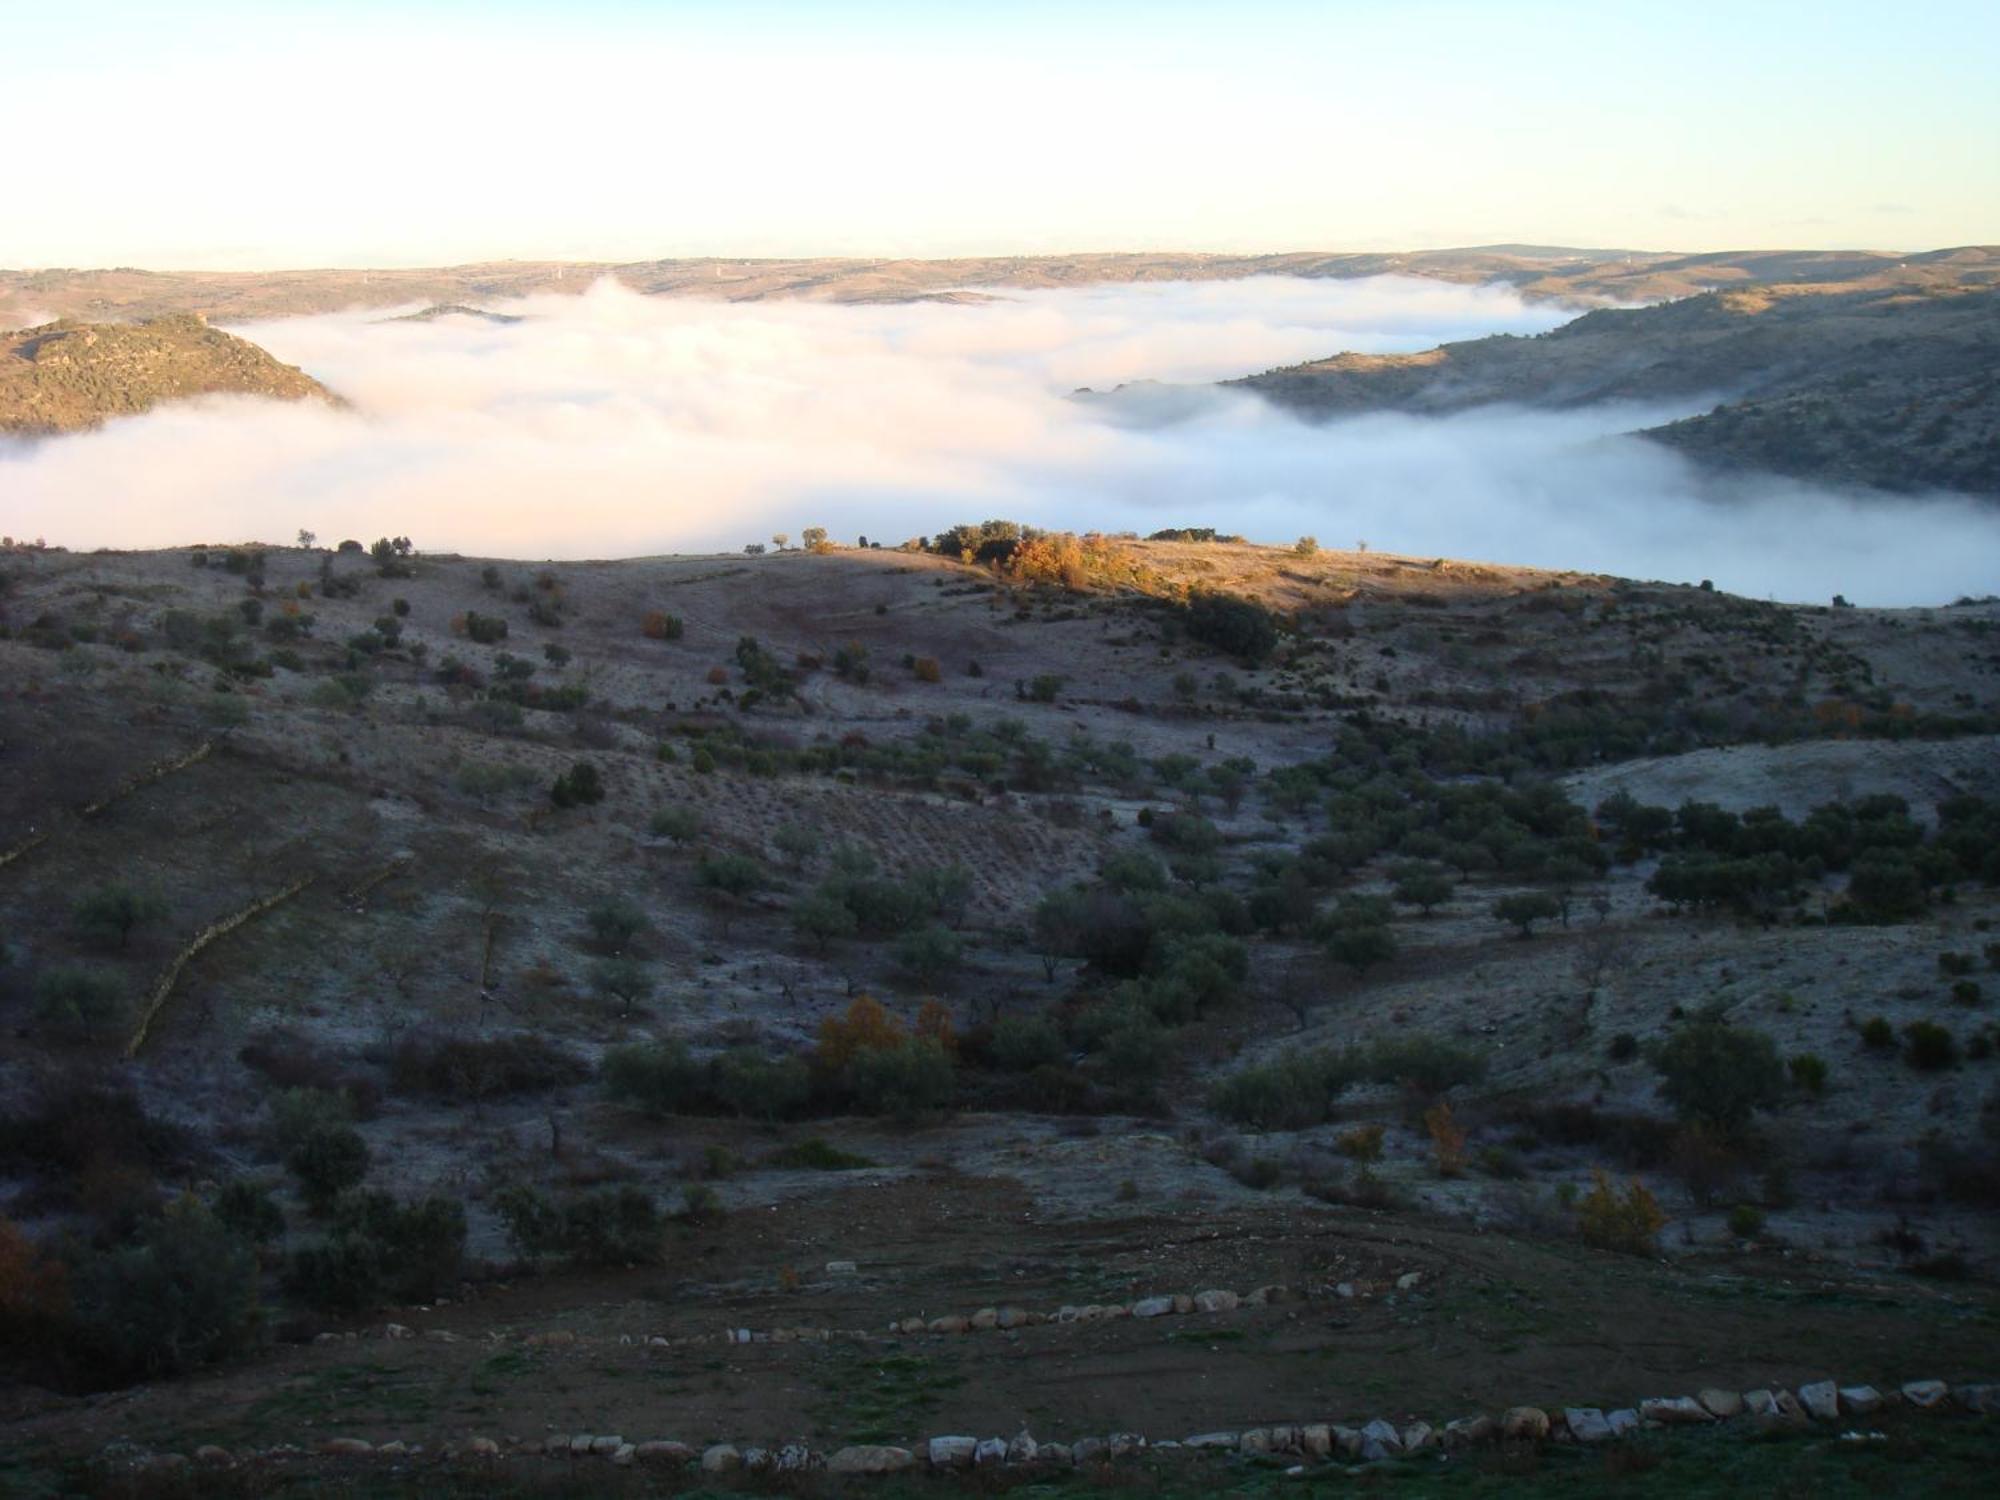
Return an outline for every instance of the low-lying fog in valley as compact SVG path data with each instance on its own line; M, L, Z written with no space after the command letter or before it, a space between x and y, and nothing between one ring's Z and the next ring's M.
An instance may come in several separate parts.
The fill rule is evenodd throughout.
M492 306L522 321L398 321L379 309L235 329L350 400L349 410L226 399L168 407L85 436L0 446L0 521L9 532L82 548L289 537L302 526L327 539L408 534L426 549L556 558L732 549L815 524L892 543L953 521L1003 515L1054 528L1115 531L1202 524L1268 541L1310 533L1324 543L1693 581L1784 599L1925 605L1991 589L2000 512L1955 498L1848 497L1794 482L1720 480L1627 433L1707 407L1484 411L1442 419L1379 415L1316 427L1211 382L1345 350L1397 352L1494 332L1541 333L1570 315L1501 290L1393 277L1354 281L1278 279L1009 293L996 299L869 306L645 298L616 286ZM1109 400L1077 401L1073 391L1151 381Z

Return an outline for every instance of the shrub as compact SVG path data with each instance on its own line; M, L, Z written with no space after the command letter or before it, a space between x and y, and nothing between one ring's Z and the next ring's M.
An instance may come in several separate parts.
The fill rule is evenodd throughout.
M1358 1064L1360 1075L1376 1083L1393 1084L1425 1096L1437 1096L1461 1085L1477 1082L1486 1073L1486 1055L1478 1048L1456 1044L1433 1033L1420 1032L1380 1040L1350 1061Z
M1710 1125L1728 1136L1740 1135L1755 1110L1773 1105L1781 1094L1784 1072L1774 1042L1764 1033L1729 1025L1716 1017L1704 1016L1679 1025L1658 1048L1653 1063L1662 1076L1661 1092L1682 1120Z
M1449 1101L1440 1099L1424 1113L1424 1124L1432 1142L1437 1170L1442 1177L1455 1177L1462 1175L1466 1160L1467 1132L1455 1122Z
M1814 1054L1803 1053L1795 1055L1789 1059L1787 1066L1793 1084L1814 1097L1819 1097L1824 1093L1828 1072L1827 1065L1823 1059Z
M844 1171L870 1168L876 1165L872 1159L834 1147L817 1136L782 1148L766 1158L766 1165L784 1168L825 1171Z
M1311 557L1317 554L1318 544L1314 537L1307 535L1298 538L1292 549L1295 555L1302 557Z
M286 1165L296 1179L303 1199L314 1214L324 1214L333 1207L341 1195L364 1180L371 1157L364 1140L349 1126L321 1126L304 1135L286 1154Z
M1062 1040L1055 1026L1045 1017L1007 1016L996 1023L986 1049L988 1057L994 1066L1008 1072L1029 1073L1041 1067L1059 1064L1065 1055Z
M1914 1021L1904 1028L1906 1059L1912 1067L1922 1071L1938 1071L1952 1066L1957 1061L1957 1050L1953 1036L1947 1028L1929 1021Z
M1667 1220L1655 1197L1639 1180L1630 1178L1621 1192L1608 1175L1600 1169L1593 1172L1593 1188L1578 1199L1575 1206L1581 1239L1597 1248L1645 1256L1656 1252L1659 1232Z
M662 1255L663 1220L651 1196L630 1185L575 1197L554 1205L531 1188L519 1186L502 1191L494 1205L517 1252L529 1259L559 1256L573 1265L608 1266L655 1263Z
M387 1193L362 1193L345 1205L326 1240L294 1250L286 1265L284 1281L288 1294L311 1307L356 1313L387 1302L429 1302L456 1285L462 1270L465 1229L464 1209L456 1200L434 1196L409 1204L400 1203Z
M262 1246L283 1236L286 1228L285 1217L266 1185L252 1180L237 1178L223 1185L216 1197L212 1210L217 1222L239 1239L254 1246Z
M397 1038L386 1059L391 1086L401 1092L473 1100L538 1092L578 1082L588 1074L587 1064L563 1047L532 1031L488 1036L447 1036L408 1031Z
M810 1071L802 1058L788 1057L773 1059L752 1048L733 1048L715 1059L710 1068L709 1089L719 1106L745 1118L776 1120L803 1113L811 1097Z
M941 681L942 673L940 664L935 657L919 657L914 660L912 667L913 674L917 680L927 683L937 683Z
M601 1077L606 1096L654 1115L694 1113L704 1099L705 1071L677 1040L628 1044L607 1051L601 1066Z
M598 803L604 799L605 793L600 773L592 763L585 761L576 761L567 772L558 776L551 787L550 796L552 804L559 809Z
M956 1084L949 1056L940 1044L926 1039L911 1038L893 1046L867 1049L854 1054L843 1073L843 1083L848 1094L863 1113L891 1116L906 1122L924 1114L950 1106Z
M684 844L699 836L703 828L703 820L695 810L689 807L676 805L659 809L653 813L648 827L654 836L667 838L678 844Z
M1613 1036L1607 1050L1607 1054L1610 1060L1616 1063L1628 1062L1637 1056L1640 1050L1636 1036L1629 1032L1620 1032Z
M1269 610L1251 600L1214 592L1200 592L1191 596L1183 610L1183 622L1189 637L1253 664L1262 661L1275 648L1278 638L1276 620Z
M1955 981L1951 987L1952 1000L1962 1005L1973 1006L1980 1004L1983 997L1981 986L1977 981L1968 978Z
M622 898L612 898L592 906L586 914L593 942L601 948L615 953L630 945L648 924L644 912L634 904Z
M1763 1231L1766 1221L1764 1213L1753 1204L1738 1204L1729 1212L1728 1221L1729 1230L1734 1239L1749 1240L1757 1238Z
M1877 1015L1862 1025L1860 1035L1864 1046L1873 1051L1886 1051L1895 1047L1895 1034L1891 1023L1884 1017Z
M904 935L896 944L894 955L897 966L918 982L931 985L942 983L956 971L962 959L962 944L956 935L944 927L935 924Z
M23 1352L58 1344L67 1330L69 1311L68 1268L57 1258L27 1238L11 1221L0 1217L0 1346Z
M73 910L73 920L78 936L93 946L124 949L134 928L159 919L166 913L166 903L153 893L136 891L130 886L114 884L99 887L78 899Z
M1259 1130L1301 1130L1324 1122L1349 1075L1333 1053L1322 1052L1295 1054L1264 1065L1242 1068L1218 1081L1211 1090L1209 1104L1216 1113Z
M37 979L33 992L36 1018L53 1028L96 1038L116 1030L125 1018L129 1002L124 987L113 974L81 965L63 965L44 971Z
M91 1380L115 1383L171 1376L250 1348L262 1329L253 1252L196 1202L183 1199L144 1226L133 1242L88 1255L75 1267L71 1281L74 1350L81 1355Z
M1334 1143L1341 1154L1354 1160L1366 1163L1379 1161L1383 1156L1386 1127L1380 1122L1354 1128L1341 1134Z
M1519 937L1525 939L1531 936L1534 922L1555 919L1561 912L1561 905L1554 897L1541 892L1518 894L1502 898L1493 905L1492 912L1496 919L1518 928Z
M684 621L678 616L660 611L651 611L644 616L642 622L642 632L648 639L663 640L678 640L684 636Z

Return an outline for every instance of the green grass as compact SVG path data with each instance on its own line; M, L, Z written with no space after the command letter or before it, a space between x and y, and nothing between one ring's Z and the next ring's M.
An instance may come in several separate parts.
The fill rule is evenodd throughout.
M964 1386L966 1377L944 1361L926 1355L897 1354L869 1357L864 1350L856 1350L853 1357L842 1359L818 1376L826 1397L811 1409L816 1424L823 1430L839 1434L838 1442L853 1444L906 1442L920 1428L923 1418L937 1407L942 1393Z

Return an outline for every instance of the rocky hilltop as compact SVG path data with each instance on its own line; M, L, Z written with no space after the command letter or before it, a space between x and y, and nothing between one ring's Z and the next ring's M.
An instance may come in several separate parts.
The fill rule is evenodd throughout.
M209 326L199 315L182 313L135 324L91 324L62 321L0 335L0 433L47 435L86 430L114 417L137 414L162 403L211 394L248 394L284 400L335 399L321 384L294 367L280 363L257 345Z
M1713 410L1644 434L1713 463L1899 490L1941 488L2000 495L2000 294L1980 275L1955 283L1884 276L1854 286L1819 283L1717 291L1651 307L1597 310L1534 338L1500 335L1406 355L1347 355L1267 372L1236 383L1316 418L1381 410L1446 413L1502 402L1560 409L1609 401L1718 401Z

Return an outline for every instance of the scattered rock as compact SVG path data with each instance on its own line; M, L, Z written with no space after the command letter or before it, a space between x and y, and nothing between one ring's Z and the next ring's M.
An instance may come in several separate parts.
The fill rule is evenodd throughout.
M1500 1419L1501 1436L1509 1439L1541 1441L1547 1438L1549 1431L1549 1418L1544 1410L1529 1406L1518 1406L1507 1409Z
M1905 1401L1915 1408L1928 1410L1943 1404L1949 1397L1949 1387L1945 1382L1937 1380L1922 1380L1905 1383L1901 1388L1901 1393Z
M1135 1456L1144 1451L1148 1443L1143 1435L1129 1432L1120 1432L1109 1435L1107 1445L1110 1456L1115 1459Z
M1182 1293L1172 1296L1172 1311L1177 1315L1190 1315L1195 1309L1194 1298L1188 1294Z
M1323 1459L1331 1456L1333 1446L1332 1430L1330 1424L1307 1424L1300 1429L1300 1448L1306 1455ZM1189 1446L1194 1446L1191 1439Z
M1837 1395L1839 1410L1844 1415L1863 1417L1873 1414L1881 1409L1885 1403L1881 1393L1869 1384L1838 1388Z
M1961 1387L1955 1392L1960 1405L1968 1411L1978 1414L2000 1413L2000 1385L1985 1384Z
M942 1436L929 1439L927 1454L929 1463L934 1467L944 1468L949 1467L957 1468L968 1467L974 1462L979 1440L969 1436Z
M1259 1428L1245 1431L1239 1437L1239 1450L1247 1454L1264 1454L1271 1451L1270 1434L1268 1429Z
M642 1463L684 1465L695 1458L695 1451L687 1444L669 1440L654 1440L637 1445L635 1457Z
M472 1457L489 1458L498 1456L500 1452L499 1444L492 1439L483 1436L469 1439L462 1450L465 1455Z
M1040 1447L1030 1432L1025 1428L1008 1443L1005 1457L1007 1463L1016 1465L1031 1464L1036 1461Z
M234 1456L228 1449L215 1445L210 1444L197 1447L194 1451L192 1457L195 1463L213 1467L226 1467L234 1464Z
M930 1320L927 1326L928 1331L935 1334L962 1334L968 1331L972 1324L964 1315L946 1315Z
M1212 1289L1198 1293L1194 1298L1195 1310L1205 1313L1223 1312L1236 1310L1240 1304L1240 1299L1235 1292L1221 1289Z
M1563 1418L1571 1437L1579 1443L1590 1444L1612 1440L1613 1433L1601 1410L1596 1408L1572 1408L1564 1408Z
M1071 1455L1073 1463L1078 1466L1098 1460L1105 1455L1107 1445L1101 1437L1086 1437L1071 1446Z
M375 1456L392 1458L405 1456L412 1451L408 1446L400 1440L393 1440L375 1447Z
M1393 1425L1382 1419L1374 1419L1364 1425L1361 1431L1361 1458L1365 1461L1377 1461L1396 1456L1402 1452L1403 1446L1401 1434Z
M901 1472L912 1467L916 1460L911 1450L895 1446L863 1445L839 1449L827 1459L827 1468L830 1473L852 1475L883 1475Z
M836 1260L827 1262L825 1266L825 1274L839 1276L857 1274L857 1263L851 1260ZM899 1450L883 1450L887 1451L901 1451Z
M1422 1273L1417 1271L1410 1271L1397 1277L1395 1284L1397 1290L1407 1292L1415 1289L1422 1280Z
M411 1339L416 1336L414 1330L404 1325L389 1322L383 1329L383 1337L392 1340L402 1340Z
M804 1473L821 1466L820 1456L807 1445L800 1443L791 1443L781 1446L776 1455L775 1466L779 1473Z
M1170 1297L1160 1296L1135 1301L1131 1306L1131 1316L1137 1319L1150 1319L1173 1314L1175 1301Z
M319 1445L319 1453L329 1456L365 1456L373 1453L373 1445L364 1440L350 1437L324 1439Z
M1184 1446L1193 1449L1232 1449L1237 1447L1240 1441L1239 1434L1233 1432L1215 1431L1191 1436L1184 1440Z
M1640 1417L1635 1409L1626 1408L1614 1410L1606 1414L1606 1423L1614 1437L1621 1438L1629 1436L1639 1431L1641 1426Z
M1639 1410L1642 1420L1668 1425L1685 1425L1707 1423L1714 1420L1713 1415L1694 1398L1686 1397L1652 1398L1642 1401Z
M996 1326L1003 1331L1031 1325L1036 1319L1036 1315L1017 1307L1008 1306L1000 1308L997 1315Z
M626 1445L622 1436L606 1435L593 1437L590 1442L589 1451L597 1455L607 1455Z
M1448 1447L1469 1446L1489 1442L1498 1434L1498 1425L1490 1415L1480 1414L1472 1417L1458 1419L1448 1422L1443 1432Z
M989 1330L997 1327L999 1319L998 1308L986 1307L976 1311L969 1320L969 1325L972 1329Z
M1420 1420L1410 1424L1403 1429L1401 1435L1405 1452L1416 1452L1438 1445L1439 1439L1437 1431L1429 1424Z
M623 1467L632 1466L636 1461L637 1450L636 1445L629 1443L624 1443L610 1453L609 1457L612 1464Z
M974 1453L974 1465L995 1465L1004 1463L1007 1455L1007 1443L998 1437L991 1437L979 1441Z
M1735 1417L1744 1411L1743 1397L1735 1391L1718 1388L1706 1388L1697 1393L1696 1399L1709 1414L1720 1421Z
M1800 1386L1797 1397L1811 1417L1817 1420L1830 1422L1838 1420L1839 1412L1837 1389L1834 1381L1826 1380Z
M728 1444L716 1444L704 1449L700 1461L701 1470L708 1473L724 1473L735 1472L743 1467L743 1455L735 1446Z

